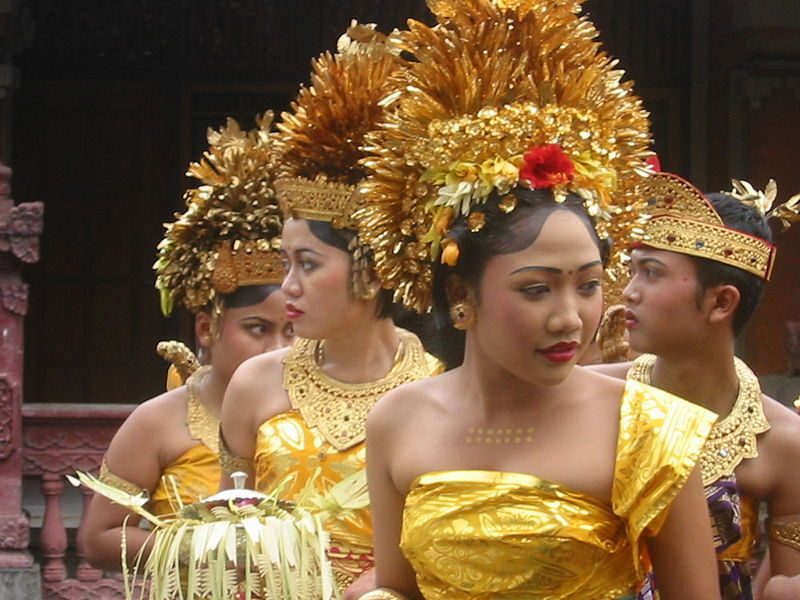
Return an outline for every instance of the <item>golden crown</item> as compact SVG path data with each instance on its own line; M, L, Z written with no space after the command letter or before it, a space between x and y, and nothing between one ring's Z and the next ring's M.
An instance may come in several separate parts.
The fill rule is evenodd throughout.
M674 174L661 172L644 179L638 186L637 191L647 204L647 211L652 215L644 227L645 236L643 243L651 247L709 259L742 269L768 281L775 260L776 248L767 241L726 227L724 223L706 197L693 185Z
M185 198L187 209L184 213L175 215L175 222L165 224L166 233L158 248L158 257L154 267L157 273L156 286L160 291L162 311L169 315L175 302L180 302L191 310L197 310L213 301L218 295L231 293L240 285L280 284L282 265L279 252L282 222L273 187L275 169L271 135L272 113L268 112L257 118L257 127L250 131L242 131L237 122L231 119L218 131L209 129L207 135L210 147L199 162L190 164L187 175L200 180L203 185L186 191Z
M331 222L335 227L357 229L357 223L351 218L360 200L355 188L366 176L360 162L364 155L362 147L365 134L384 116L379 101L385 93L390 77L400 64L399 58L386 44L387 38L375 30L375 25L359 25L354 21L338 42L336 54L326 52L312 62L311 86L302 87L289 112L283 112L276 143L279 153L280 175L275 185L284 217L295 217Z
M433 28L410 20L409 30L392 35L392 43L412 58L395 77L394 89L381 103L391 108L381 126L367 136L369 178L361 188L366 204L358 213L363 237L372 247L378 274L384 286L394 289L394 299L422 313L430 307L433 263L438 259L452 266L458 259L458 247L446 236L458 215L465 216L471 231L479 231L486 220L480 207L494 191L502 196L518 185L550 189L558 202L570 191L582 197L589 213L598 218L598 233L618 242L607 274L610 281L624 277L621 248L636 235L641 217L640 204L632 192L645 167L650 145L649 121L640 100L631 93L632 84L621 80L623 74L595 41L597 30L580 12L581 0L428 0L439 24ZM513 196L507 196L500 207L507 213L514 209Z
M302 178L280 178L274 183L279 203L284 219L293 218L316 220L330 222L335 228L357 228L351 218L357 198L354 186L329 182L322 180L312 181Z
M217 252L217 258L211 280L212 285L217 292L227 294L234 292L238 287L245 286L273 284L278 285L282 284L284 273L283 260L277 249L273 247L269 240L262 239L254 240L237 240L227 240L220 243Z

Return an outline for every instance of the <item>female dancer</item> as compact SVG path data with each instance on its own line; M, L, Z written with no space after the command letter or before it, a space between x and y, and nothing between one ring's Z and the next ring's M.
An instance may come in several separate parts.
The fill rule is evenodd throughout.
M283 295L279 288L283 271L278 248L281 219L273 197L269 114L260 119L258 128L245 134L232 119L220 132L208 131L210 150L200 162L190 165L189 173L205 184L186 193L188 210L167 228L156 266L164 311L168 314L176 300L195 313L195 337L208 362L191 376L186 384L149 400L137 407L112 439L101 469L100 479L134 494L144 491L150 496L149 510L158 515L170 515L183 505L213 494L219 486L218 427L224 391L235 369L247 358L288 344L292 337L291 325L285 316ZM130 561L148 539L149 532L139 529L128 511L96 494L87 517L84 543L88 560L100 569L120 570L120 547L123 529Z
M401 384L427 376L440 367L414 334L396 327L389 315L390 298L382 292L360 241L360 232L350 218L357 198L355 188L364 175L357 163L363 136L381 114L377 101L385 91L387 80L399 62L371 27L353 26L340 41L338 55L325 54L315 61L311 88L302 89L291 113L283 114L280 163L284 175L275 183L286 220L282 236L282 251L287 271L283 286L288 314L298 337L292 347L249 359L238 369L227 391L221 421L224 440L223 470L246 470L258 491L275 492L290 500L311 490L322 495L338 482L365 469L365 421L368 412L380 396ZM330 555L338 585L343 590L372 566L372 530L367 507L328 520L325 525L332 537Z
M397 43L416 60L402 72L386 126L369 137L371 175L363 190L368 205L359 214L374 252L378 275L408 305L424 311L431 305L466 334L462 365L440 376L403 386L386 395L368 417L368 465L378 589L364 598L534 598L611 599L632 597L651 560L664 599L709 599L716 595L713 547L700 478L693 470L716 415L642 383L622 383L574 366L596 331L602 313L603 242L610 226L618 236L634 233L630 192L649 144L645 114L593 40L597 31L579 14L579 2L430 1L440 23L435 29L413 22Z

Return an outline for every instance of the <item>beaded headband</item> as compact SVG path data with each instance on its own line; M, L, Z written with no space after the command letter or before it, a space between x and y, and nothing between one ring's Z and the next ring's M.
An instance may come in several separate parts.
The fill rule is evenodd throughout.
M658 249L671 251L712 260L742 269L763 279L769 280L776 254L776 247L765 240L726 227L706 197L695 187L678 176L670 173L661 172L644 179L637 188L637 192L645 201L651 217L644 227L645 235L643 244Z
M203 185L187 190L185 197L187 211L175 215L175 222L165 224L166 233L158 248L158 257L154 267L157 273L156 286L160 293L162 311L168 315L177 301L193 311L210 304L218 308L219 295L233 293L239 286L281 284L283 276L282 261L279 252L282 222L273 187L274 165L273 135L270 131L273 113L268 112L257 119L257 128L244 132L232 118L218 131L208 130L209 149L199 162L190 164L187 175L198 179Z
M279 179L274 183L279 203L284 219L295 218L314 220L329 222L336 228L344 228L355 229L357 226L351 218L357 198L355 194L355 187L321 180L312 181L300 177Z

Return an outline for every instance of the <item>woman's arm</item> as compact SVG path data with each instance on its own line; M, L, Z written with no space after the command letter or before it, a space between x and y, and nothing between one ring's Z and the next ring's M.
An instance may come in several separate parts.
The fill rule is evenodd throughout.
M716 559L709 515L699 470L696 469L668 508L668 513L659 533L648 540L657 586L662 600L707 600L719 597Z
M221 412L220 425L221 439L220 458L223 469L220 489L231 489L233 485L230 474L236 471L243 471L248 474L247 487L252 489L255 483L253 459L256 451L258 429L264 421L291 408L282 386L283 367L280 359L286 352L282 350L265 355L260 355L247 360L236 371L227 386Z
M393 421L391 408L394 392L391 392L372 409L367 421L367 466L370 504L372 512L375 567L375 579L377 586L396 590L411 599L418 599L422 598L416 584L415 573L399 548L405 494L397 489L391 477L391 463L394 442Z
M149 406L142 405L129 416L112 439L105 458L108 470L116 476L150 493L157 486L161 473L159 441L161 437L161 419L155 418ZM130 517L124 527L126 542L126 559L130 565L139 551L145 544L151 533L138 527L139 518L124 508L95 493L87 513L83 531L83 540L87 560L97 568L117 571L121 570L121 553L123 526L126 517Z

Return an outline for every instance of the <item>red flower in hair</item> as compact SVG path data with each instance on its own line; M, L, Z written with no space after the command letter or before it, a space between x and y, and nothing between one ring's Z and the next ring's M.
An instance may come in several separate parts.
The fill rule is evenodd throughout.
M658 173L662 171L660 161L658 156L654 154L654 155L646 159L646 164L650 165L653 168L654 172Z
M575 168L573 162L558 144L548 144L532 147L524 154L522 167L519 174L520 181L527 182L532 189L547 189L571 182L574 176Z

